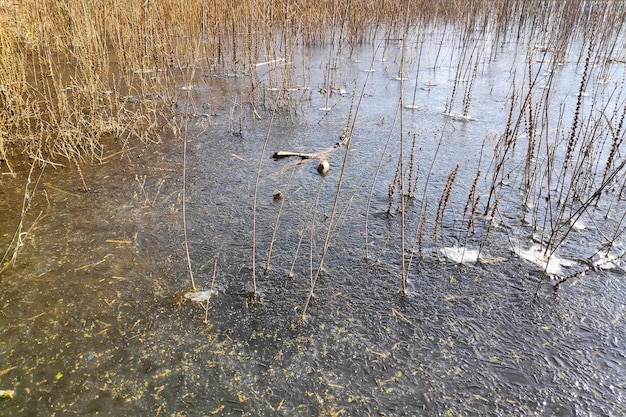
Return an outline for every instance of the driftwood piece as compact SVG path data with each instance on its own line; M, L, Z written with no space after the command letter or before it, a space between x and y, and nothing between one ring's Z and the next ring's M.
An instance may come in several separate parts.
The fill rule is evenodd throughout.
M278 151L273 154L272 158L275 159L279 159L287 157L299 157L303 159L310 159L317 158L319 154L313 153L289 152L290 151Z
M308 153L285 151L278 151L273 154L272 158L276 160L288 157L298 157L304 160L307 159L318 159L319 163L317 167L318 174L324 175L330 171L330 165L328 159L328 154L337 149L342 147L343 143L344 144L342 136L342 141L333 146L315 153Z

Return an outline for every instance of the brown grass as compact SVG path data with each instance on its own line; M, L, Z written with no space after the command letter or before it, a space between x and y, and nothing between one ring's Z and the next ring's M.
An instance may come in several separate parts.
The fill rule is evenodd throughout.
M75 0L1 0L0 6L0 157L7 159L11 153L26 153L44 159L60 156L70 159L78 157L102 158L102 138L146 139L155 137L182 80L190 82L199 74L237 72L250 75L251 101L258 99L254 90L257 81L253 69L258 61L292 56L296 45L324 44L332 40L342 47L373 41L376 36L399 36L407 30L405 25L453 23L466 28L467 32L492 30L497 38L510 37L514 30L559 28L551 41L557 50L565 50L569 38L593 21L618 25L625 9L617 2L604 2L600 9L591 1L556 2L509 0L494 1L422 0L409 2L305 0L296 2L264 0L246 0L235 2L220 0L99 1ZM466 92L464 114L469 106L471 89ZM606 33L598 33L598 39L607 39Z

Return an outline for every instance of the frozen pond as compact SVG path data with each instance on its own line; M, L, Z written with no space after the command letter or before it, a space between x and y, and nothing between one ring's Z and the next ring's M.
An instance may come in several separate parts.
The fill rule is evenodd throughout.
M34 169L28 186L30 160L18 167L18 178L3 177L0 186L0 243L7 248L19 221L25 187L35 191L24 225L23 245L14 265L0 274L0 389L16 390L13 400L0 400L0 415L329 415L561 415L626 415L626 335L624 262L624 149L620 121L625 103L623 49L601 60L583 44L559 54L531 41L521 44L499 39L464 39L448 27L402 40L379 39L373 45L343 49L309 48L297 51L297 58L271 57L255 66L254 106L249 102L251 77L238 74L220 77L199 76L179 93L176 137L165 135L161 144L122 147L118 142L108 144L112 158L81 168L87 189L74 167ZM186 138L186 228L195 285L211 296L207 303L188 300L191 284L184 247L181 206L183 142ZM271 158L276 151L315 153L317 158ZM328 174L317 173L320 157L329 161Z

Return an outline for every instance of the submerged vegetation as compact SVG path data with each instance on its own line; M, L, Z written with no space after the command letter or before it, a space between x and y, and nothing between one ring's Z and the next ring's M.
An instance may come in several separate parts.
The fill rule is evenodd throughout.
M442 0L390 2L377 0L303 1L242 0L236 3L218 0L106 1L65 0L25 1L0 1L0 156L3 173L13 173L12 162L25 155L41 166L67 161L78 169L85 160L105 160L111 140L129 149L135 141L159 141L162 133L184 136L189 118L203 115L190 91L213 76L245 79L247 91L235 98L230 117L231 134L241 134L246 119L272 119L281 112L289 114L306 104L312 86L308 86L306 47L328 48L323 84L319 89L326 97L325 113L332 111L333 95L342 95L341 62L356 46L371 45L376 51L387 48L391 39L401 44L400 53L391 56L399 63L398 115L389 133L397 164L394 177L387 185L388 215L399 217L400 287L404 294L414 257L423 255L424 249L454 244L441 250L446 256L467 245L455 259L463 263L465 252L475 261L482 260L490 233L505 222L501 213L518 210L536 248L525 249L509 235L510 247L520 256L537 263L550 275L556 275L555 289L571 276L559 270L555 255L572 231L591 221L596 227L598 248L580 255L589 262L574 275L620 261L626 252L613 250L626 231L626 217L613 213L625 197L624 121L626 114L624 28L626 5L620 1L554 1L532 0L468 1ZM469 122L481 111L473 106L476 76L496 61L503 46L512 43L518 52L511 67L509 92L499 134L476 139L483 147L473 166L457 165L439 179L433 171L443 142L446 123ZM446 65L453 68L454 80L442 113L446 116L434 154L420 154L420 127L409 132L402 115L420 104L417 89L422 57L437 50L430 68ZM367 80L355 87L340 143L345 149L336 195L324 237L318 268L311 267L310 299L332 238L350 142L363 140L354 133ZM565 64L576 65L577 90L568 96L552 90L558 73ZM252 218L252 289L256 296L256 197L271 121L257 173ZM371 250L367 216L364 227L366 257ZM453 54L439 54L445 42L454 44ZM415 80L415 90L405 92L404 80ZM417 201L409 220L406 201ZM265 268L268 272L278 219ZM370 201L376 185L375 179L370 191Z

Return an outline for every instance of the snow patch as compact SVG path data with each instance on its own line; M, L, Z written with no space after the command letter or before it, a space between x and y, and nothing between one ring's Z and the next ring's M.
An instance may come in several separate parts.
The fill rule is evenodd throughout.
M593 262L593 268L598 269L609 270L622 269L622 259L626 253L617 254L619 255L607 253L602 255L598 255L598 259Z
M455 262L460 264L471 263L476 263L479 255L479 251L474 249L470 249L463 247L458 247L445 247L440 249L440 252L449 259Z
M542 268L548 275L562 275L562 267L570 267L577 264L573 261L557 257L556 255L548 253L546 254L545 249L538 245L534 245L528 249L522 249L518 247L513 247L512 249L519 257L528 261Z

